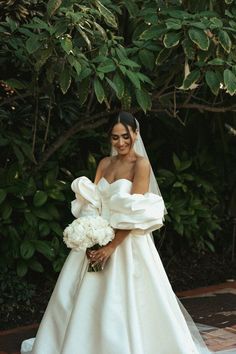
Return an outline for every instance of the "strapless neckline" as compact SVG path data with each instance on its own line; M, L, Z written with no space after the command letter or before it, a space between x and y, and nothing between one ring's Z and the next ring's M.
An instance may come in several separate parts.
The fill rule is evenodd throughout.
M125 178L120 178L112 182L110 182L104 177L103 177L99 180L98 184L101 180L103 180L109 185L113 185L118 182L121 181L126 181L130 183L131 185L133 182Z

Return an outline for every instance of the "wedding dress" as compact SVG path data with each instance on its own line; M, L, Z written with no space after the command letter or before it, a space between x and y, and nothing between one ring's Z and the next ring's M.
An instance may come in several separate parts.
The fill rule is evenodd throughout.
M161 197L152 193L140 194L129 194L133 183L126 179L120 179L110 184L104 177L96 185L85 177L79 177L72 184L72 188L76 194L76 200L72 202L72 212L75 217L90 215L99 215L108 220L111 226L117 229L127 229L131 231L124 241L120 244L107 262L103 271L97 272L87 272L88 262L85 252L81 251L71 251L63 267L38 331L36 339L27 340L22 343L21 354L156 354L201 354L210 352L201 340L199 341L192 335L168 279L158 254L149 233L161 227L164 213L164 204Z

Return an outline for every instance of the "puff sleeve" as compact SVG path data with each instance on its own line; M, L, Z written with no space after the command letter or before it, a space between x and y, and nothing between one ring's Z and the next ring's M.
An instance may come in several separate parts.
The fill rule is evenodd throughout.
M121 193L117 193L111 197L110 202L110 223L113 228L118 229L122 229L133 230L133 234L142 234L151 232L163 226L164 214L165 208L163 198L153 193L137 194Z
M101 203L98 191L97 190L97 186L86 177L82 175L82 177L77 178L72 182L71 187L72 191L75 193L76 199L71 202L71 211L73 215L77 218L83 216L99 215L99 212L101 208Z

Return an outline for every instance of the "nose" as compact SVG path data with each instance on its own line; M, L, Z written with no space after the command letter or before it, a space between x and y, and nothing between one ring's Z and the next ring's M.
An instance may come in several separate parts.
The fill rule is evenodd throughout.
M124 145L124 141L123 138L119 138L118 143L119 148L120 147Z

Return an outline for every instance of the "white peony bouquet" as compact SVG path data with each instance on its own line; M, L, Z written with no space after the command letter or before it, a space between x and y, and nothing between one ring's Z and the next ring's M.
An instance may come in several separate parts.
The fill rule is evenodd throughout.
M79 218L75 220L70 224L66 227L63 233L63 239L67 247L77 251L82 250L86 251L88 249L96 249L107 244L112 241L115 235L113 228L109 225L108 221L104 219L100 216L85 216ZM95 271L101 269L91 269L91 267L88 269Z

